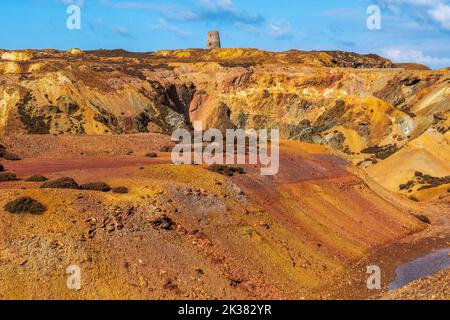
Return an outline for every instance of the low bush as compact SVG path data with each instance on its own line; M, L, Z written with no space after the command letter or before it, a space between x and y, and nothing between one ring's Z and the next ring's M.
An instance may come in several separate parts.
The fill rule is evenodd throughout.
M414 181L410 180L412 181L409 181L405 184L401 184L399 187L400 190L407 190L414 186Z
M3 155L3 159L10 161L19 161L23 159L21 157L17 155L12 153L7 152Z
M145 156L149 158L155 158L159 156L155 153L153 152L152 152L145 155Z
M430 218L424 215L415 215L417 219L418 219L423 222L427 224L431 224L431 220L429 219Z
M0 144L0 158L4 158L2 157L7 153L6 148L4 145Z
M105 192L109 192L111 189L111 187L107 184L103 182L92 182L94 183L89 183L80 185L79 188L83 190L98 191Z
M0 182L16 181L19 180L16 175L16 174L9 172L1 172L0 175Z
M42 175L34 175L32 176L31 176L25 179L24 181L29 182L44 182L49 180L48 178Z
M173 147L169 146L164 146L160 148L160 152L162 152L167 153L172 151L173 149Z
M45 183L41 186L41 188L45 188L62 189L78 189L79 187L78 183L73 179L68 177L58 179L49 181Z
M129 192L128 188L124 187L115 187L117 188L113 188L112 191L113 193L122 194L127 194Z
M44 205L37 201L29 197L22 197L17 199L6 204L4 208L7 212L15 214L27 213L34 214L41 214L48 210L47 209Z
M216 164L209 166L208 169L213 172L221 174L227 176L234 176L234 174L244 174L245 172L244 168L240 167L230 167L225 165L220 165Z

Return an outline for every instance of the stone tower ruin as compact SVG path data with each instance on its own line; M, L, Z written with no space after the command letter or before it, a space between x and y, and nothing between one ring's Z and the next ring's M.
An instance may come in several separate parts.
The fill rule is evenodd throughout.
M220 35L218 31L212 31L208 32L206 49L220 49L221 47Z

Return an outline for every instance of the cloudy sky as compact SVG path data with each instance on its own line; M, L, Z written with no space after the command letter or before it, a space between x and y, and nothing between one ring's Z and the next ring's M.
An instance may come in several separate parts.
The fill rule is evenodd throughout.
M207 30L221 30L223 47L250 47L276 51L292 49L311 50L342 50L363 53L377 53L392 59L397 62L409 61L421 63L437 68L450 66L450 0L238 0L19 0L0 0L1 20L0 49L47 48L67 49L74 47L85 49L102 48L106 49L121 48L131 51L149 51L169 49L205 47ZM72 3L81 7L81 30L69 30L65 22L69 16L66 11ZM367 8L372 5L378 5L381 10L381 29L371 30L367 27Z

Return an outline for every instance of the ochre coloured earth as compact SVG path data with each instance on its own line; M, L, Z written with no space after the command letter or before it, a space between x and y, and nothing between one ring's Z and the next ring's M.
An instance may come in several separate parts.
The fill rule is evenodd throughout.
M396 64L379 56L337 52L314 52L292 51L276 53L247 49L161 51L140 54L123 51L0 51L0 162L4 177L0 183L0 299L284 299L383 298L420 296L416 288L424 283L428 294L448 279L441 273L408 286L398 293L378 296L366 289L366 266L375 263L385 270L384 287L393 279L395 267L418 255L450 245L450 132L450 69L432 70L417 64ZM172 164L170 134L177 128L191 129L194 121L203 121L204 129L279 128L281 136L279 175L261 177L259 166L245 165L231 175L203 166ZM4 209L7 204L25 198L46 207L40 214L13 214ZM67 289L67 266L80 266L82 283L79 291ZM450 299L448 290L436 290L435 298Z

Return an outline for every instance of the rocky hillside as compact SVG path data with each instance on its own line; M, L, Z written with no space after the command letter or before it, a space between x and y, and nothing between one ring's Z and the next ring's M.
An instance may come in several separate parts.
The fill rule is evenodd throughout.
M375 55L363 55L341 52L314 52L292 51L277 53L248 49L192 50L131 53L122 50L83 52L77 49L66 52L51 50L39 51L1 52L0 69L0 135L45 134L81 134L96 135L151 132L169 134L177 127L189 127L193 120L202 120L206 127L224 128L281 128L282 138L330 146L361 167L380 166L372 172L380 180L390 172L378 163L403 150L401 154L427 153L428 160L439 165L425 168L419 164L413 166L400 155L396 165L409 165L390 188L398 192L400 185L409 182L417 170L433 177L441 177L444 172L450 172L447 159L450 155L448 132L450 125L450 71L446 69L434 71L416 64L395 65L390 61Z
M249 49L191 50L132 53L119 50L86 52L76 49L68 51L0 51L0 299L284 299L369 297L375 294L366 289L366 263L381 265L387 276L412 253L449 244L450 136L450 69L434 71L415 64L397 65L378 56L339 52L310 52L294 51L275 53ZM202 120L206 128L281 128L280 174L262 177L258 166L226 167L227 173L207 166L174 165L171 160L169 134L178 127L190 128L194 120ZM80 266L83 287L78 291L68 290L66 269L70 265ZM425 288L431 292L447 278L438 278ZM422 247L410 239L424 239ZM392 280L385 276L383 286Z
M341 158L329 154L328 148L289 141L281 143L281 172L275 177L262 177L258 168L244 166L245 172L230 177L213 172L205 166L179 166L171 163L170 154L158 151L170 141L167 136L143 134L104 136L25 136L1 137L0 142L7 150L23 157L20 161L2 161L6 172L0 173L0 257L0 299L289 299L342 297L341 293L329 292L328 287L343 282L347 283L346 273L355 262L370 255L374 249L425 229L427 225L415 217L424 210L376 191ZM70 265L80 266L82 273L82 289L78 291L68 290L66 268ZM24 196L38 202L45 212L20 212ZM363 281L346 285L351 291L364 288ZM155 152L156 158L144 157L150 151ZM95 190L87 185L102 187Z

